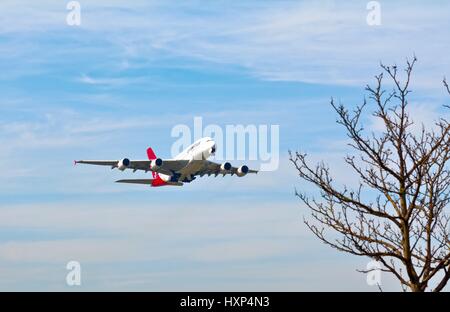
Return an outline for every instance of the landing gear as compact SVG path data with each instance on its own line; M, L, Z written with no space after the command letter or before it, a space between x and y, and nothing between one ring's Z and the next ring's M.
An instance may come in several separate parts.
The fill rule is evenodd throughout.
M196 179L196 177L192 176L191 175L189 180L187 176L183 181L182 179L182 182L189 183Z
M173 172L170 180L172 182L179 182L179 180L181 176L181 174Z
M186 177L182 180L180 179L182 174L173 172L170 181L173 182L180 182L189 183L196 179L196 177L192 175Z

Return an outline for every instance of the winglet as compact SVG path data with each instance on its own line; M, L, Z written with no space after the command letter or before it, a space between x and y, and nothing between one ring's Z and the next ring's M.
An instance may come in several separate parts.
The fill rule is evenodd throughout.
M150 146L147 150L147 155L149 160L155 160L157 158L152 148Z

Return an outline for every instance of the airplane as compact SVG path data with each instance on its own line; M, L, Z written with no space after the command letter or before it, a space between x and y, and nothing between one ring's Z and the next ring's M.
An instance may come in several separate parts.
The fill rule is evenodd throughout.
M220 174L224 176L228 174L242 177L250 173L258 173L258 170L251 170L248 166L244 165L237 168L232 166L228 161L221 164L206 160L216 153L216 143L209 137L205 137L196 141L173 159L165 159L157 158L152 148L147 149L148 160L132 160L125 158L118 160L82 160L74 161L74 164L84 164L108 166L112 169L116 168L122 171L128 169L132 169L134 173L138 170L142 170L146 172L151 171L153 179L122 179L115 182L120 183L144 184L152 187L169 186L181 186L185 183L189 183L196 179L197 176L212 175L216 177Z

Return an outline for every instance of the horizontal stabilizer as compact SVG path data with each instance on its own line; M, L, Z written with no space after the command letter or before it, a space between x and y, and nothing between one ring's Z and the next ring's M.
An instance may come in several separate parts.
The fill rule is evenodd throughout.
M118 180L115 182L120 183L124 183L137 184L141 184L152 185L154 179L124 179L122 180ZM165 185L177 186L181 186L184 184L180 182L165 182Z
M140 184L144 184L151 185L154 180L155 179L125 179L121 180L118 180L115 182L119 183L123 183Z

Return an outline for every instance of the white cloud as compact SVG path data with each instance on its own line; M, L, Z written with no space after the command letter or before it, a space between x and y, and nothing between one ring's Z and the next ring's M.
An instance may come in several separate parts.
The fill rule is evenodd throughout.
M95 239L81 240L65 240L22 242L8 242L0 244L0 258L2 261L21 262L32 262L61 263L65 263L73 259L84 262L99 261L108 262L111 258L115 261L122 261L131 257L136 257L133 251L135 250L130 242L117 240L93 240Z
M0 226L7 232L8 228L34 230L33 239L5 237L0 241L1 289L64 289L65 265L69 260L81 261L83 276L83 289L104 290L207 290L296 290L359 289L365 286L365 278L354 271L355 267L364 267L355 259L350 261L344 256L336 257L334 251L318 244L301 222L301 210L294 199L291 203L267 203L252 207L229 198L226 202L209 205L203 201L181 205L177 203L162 205L139 203L132 206L125 200L116 200L114 204L92 205L74 202L40 204L4 205L0 206ZM161 266L161 263L182 263L178 266Z
M137 77L127 78L114 78L110 77L104 78L95 78L89 75L84 74L83 73L79 79L80 82L90 85L92 85L111 88L114 87L124 86L133 84L133 85L144 82L145 80L146 79Z
M443 108L443 106L436 102L413 102L409 103L407 109L410 119L414 124L410 126L410 130L411 130L413 134L420 134L423 125L425 129L429 131L436 128L435 126L438 121L442 118L449 120L450 115L447 108ZM369 122L369 129L377 132L381 131L385 131L385 126L383 121L379 118L372 116Z
M441 87L442 76L450 73L450 58L446 52L450 48L448 40L449 19L447 15L448 3L427 3L424 11L423 4L406 2L383 3L381 7L382 25L375 27L366 25L366 1L355 1L344 3L332 1L310 2L285 2L273 4L250 3L245 5L234 4L225 8L216 3L207 4L195 14L186 13L183 8L194 9L196 2L186 3L182 6L177 3L155 2L148 4L141 2L131 4L124 1L105 1L83 6L83 20L80 33L64 24L65 8L50 2L38 8L34 6L19 7L11 0L1 6L8 18L3 21L3 31L7 33L24 33L32 29L37 36L40 30L60 31L82 41L90 42L99 38L103 44L109 44L118 49L122 61L117 64L119 68L132 66L135 58L151 61L162 57L179 56L221 64L232 64L243 67L262 79L311 82L315 83L364 85L378 70L378 61L403 63L406 57L410 57L415 53L419 58L415 86L435 90ZM82 82L98 84L123 83L112 78L102 79L84 76ZM107 49L102 50L109 51L107 61L111 61L110 56L116 55L117 50ZM80 43L80 52L94 47ZM22 50L20 44L15 49ZM32 53L36 54L36 49L31 49Z

